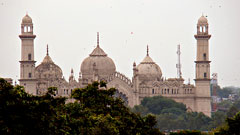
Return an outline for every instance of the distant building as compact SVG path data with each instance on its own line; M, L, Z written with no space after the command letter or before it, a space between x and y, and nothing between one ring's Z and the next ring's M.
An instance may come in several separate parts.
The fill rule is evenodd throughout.
M184 80L182 77L176 78L163 78L161 69L151 58L147 48L147 53L142 62L137 65L134 61L133 66L133 75L132 79L127 78L126 76L116 71L115 62L100 48L99 41L99 34L97 38L97 46L87 58L85 58L81 65L78 81L76 80L73 74L73 70L71 70L71 75L68 81L65 80L61 68L53 62L49 54L48 49L46 55L40 65L35 66L34 51L34 40L36 36L33 33L33 25L32 20L27 14L22 20L21 29L21 33L19 36L22 42L21 47L20 76L20 85L24 86L27 92L36 95L40 95L46 92L47 88L53 86L57 87L58 91L55 93L59 96L69 96L74 88L81 88L94 81L102 80L106 81L108 87L115 87L117 90L116 96L121 97L125 102L127 104L132 107L139 104L144 97L150 97L159 95L173 99L178 102L184 103L187 107L188 111L193 111L202 112L211 117L211 107L210 84L210 72L209 49L209 40L211 36L207 33L209 28L208 21L204 16L200 17L197 24L197 33L195 37L197 41L197 58L195 62L196 70L195 86L191 84L184 84Z

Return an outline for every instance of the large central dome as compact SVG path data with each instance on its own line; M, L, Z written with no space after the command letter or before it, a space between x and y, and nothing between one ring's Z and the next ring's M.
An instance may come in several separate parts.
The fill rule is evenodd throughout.
M116 68L114 63L112 59L108 57L106 53L100 48L99 43L99 36L98 34L97 42L97 46L92 52L89 56L90 57L85 58L81 65L81 71L83 80L84 79L93 79L93 75L97 75L99 79L105 78L112 74L116 71Z

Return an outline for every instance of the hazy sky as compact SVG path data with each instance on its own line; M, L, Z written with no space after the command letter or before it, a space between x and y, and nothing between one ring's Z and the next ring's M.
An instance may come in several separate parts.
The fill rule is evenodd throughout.
M81 63L92 51L96 45L96 33L100 31L100 47L114 60L117 70L132 79L132 65L134 61L139 64L146 55L146 46L149 45L150 56L160 67L163 73L163 76L169 78L177 76L176 64L177 60L177 45L181 43L181 52L182 72L186 82L190 78L192 84L195 76L196 41L194 37L197 21L202 14L207 15L210 27L209 30L212 37L210 40L210 49L211 73L218 73L218 81L220 86L240 86L240 18L240 0L0 0L0 76L13 78L14 80L19 79L20 73L20 63L21 41L19 38L21 21L27 12L33 20L34 26L34 34L36 34L35 45L35 54L36 66L40 64L46 54L46 45L49 44L49 53L54 62L62 68L66 80L68 80L71 68L74 68L75 77L78 78Z

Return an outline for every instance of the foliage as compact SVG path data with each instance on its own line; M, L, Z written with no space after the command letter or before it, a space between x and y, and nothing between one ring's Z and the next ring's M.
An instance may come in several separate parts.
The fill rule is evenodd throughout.
M171 132L170 135L202 135L204 134L200 132L202 131L194 130L190 131L192 130L181 130L183 131L175 132Z
M240 124L240 112L239 112L233 117L228 117L226 120L226 125L224 125L216 129L215 132L216 135L240 135L240 128L239 130Z
M229 87L222 88L221 90L220 86L217 90L217 95L222 98L228 98L229 94L233 93L232 89Z
M166 113L170 111L170 112L174 112L172 111L177 110L179 112L185 112L186 110L186 106L184 104L175 102L176 101L166 98L165 98L161 96L156 96L152 97L147 97L142 100L141 105L145 107L149 110L150 113L157 114L161 114L162 112L160 111L164 111ZM171 110L168 109L172 108L171 109Z
M231 101L227 100L223 101L222 102L217 104L218 109L224 112L227 112L233 104Z
M168 131L180 129L184 129L197 130L195 129L202 130L208 130L212 119L206 116L202 113L192 112L187 112L186 106L184 104L176 102L174 100L160 96L156 96L154 97L148 97L143 99L141 103L141 105L135 106L132 110L132 111L140 113L143 115L150 113L155 114L157 118L157 127L162 131Z
M50 88L46 94L42 96L35 96L28 94L24 91L23 87L19 86L14 87L8 83L4 80L0 78L0 134L67 134L65 131L69 128L64 125L65 117L64 119L65 114L60 111L63 106L64 106L65 102L65 98L54 98L52 94L56 88Z
M147 115L144 117L142 117L138 114L133 113L125 106L123 101L119 98L113 98L115 90L114 88L106 89L106 85L103 83L94 82L92 85L89 85L85 88L81 89L74 89L72 96L73 97L80 102L76 103L72 103L67 106L67 110L74 110L81 113L73 113L66 111L70 114L69 117L71 118L70 123L76 127L73 131L77 133L83 131L83 134L89 133L98 134L122 134L126 135L135 134L161 134L158 129L154 128L156 122L156 118L152 115ZM80 114L81 120L79 120L79 116ZM77 124L81 122L83 124Z
M113 97L115 90L114 88L106 89L106 83L102 82L101 83L95 82L93 84L89 84L86 88L74 89L72 97L75 98L75 102L71 103L65 104L65 98L59 97L55 97L54 94L57 89L54 87L49 88L47 93L45 95L39 96L30 95L24 91L23 87L19 86L14 87L1 78L0 80L0 134L46 134L50 135L54 134L78 134L95 135L99 134L118 135L122 134L126 135L135 134L143 135L154 134L158 135L162 134L155 126L157 122L155 116L149 114L143 117L130 111L124 104L121 99Z

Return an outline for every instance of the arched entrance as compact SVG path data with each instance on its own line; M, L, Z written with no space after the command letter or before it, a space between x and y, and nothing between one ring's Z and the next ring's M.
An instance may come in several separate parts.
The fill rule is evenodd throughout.
M121 92L120 93L118 89L116 89L116 91L114 95L112 96L114 97L121 98L124 102L125 105L128 105L128 97L124 94Z

